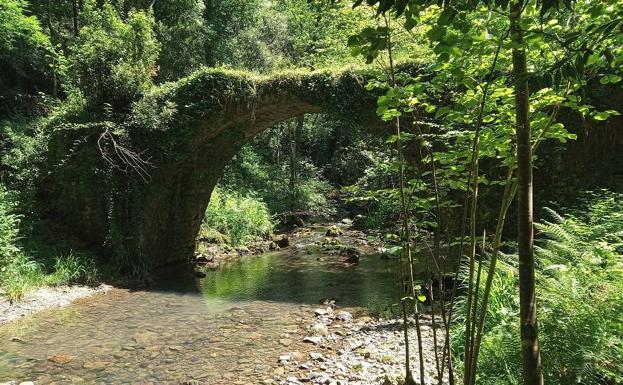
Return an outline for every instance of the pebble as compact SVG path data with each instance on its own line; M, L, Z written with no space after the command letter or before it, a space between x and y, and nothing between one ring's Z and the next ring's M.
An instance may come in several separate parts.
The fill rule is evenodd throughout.
M329 334L329 331L327 325L321 322L316 322L318 323L313 324L309 329L312 334L316 336L325 336Z
M306 336L308 337L304 337L303 341L305 342L312 343L316 345L320 344L322 341L322 337L312 336Z
M314 312L317 316L321 316L329 314L327 313L329 312L325 309L321 308L317 308Z
M291 357L292 356L286 355L282 355L280 356L279 357L278 362L283 363L289 361L290 361Z

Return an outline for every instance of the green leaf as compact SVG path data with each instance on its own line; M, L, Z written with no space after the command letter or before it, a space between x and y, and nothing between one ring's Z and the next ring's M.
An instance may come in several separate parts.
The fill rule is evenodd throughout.
M438 25L439 26L435 26L428 31L427 34L429 38L433 41L441 41L445 35L446 33L446 27Z
M601 84L612 84L617 83L622 80L622 77L618 75L610 74L608 74L601 78L600 81Z

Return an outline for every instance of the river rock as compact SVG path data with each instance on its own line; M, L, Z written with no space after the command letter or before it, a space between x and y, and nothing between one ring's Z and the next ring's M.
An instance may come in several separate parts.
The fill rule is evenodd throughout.
M335 237L339 236L343 234L343 232L341 229L334 225L334 226L329 227L326 231L325 235L329 237Z
M74 360L77 357L63 354L56 354L51 356L50 357L49 355L48 360L56 364L63 365L68 363Z
M357 263L360 261L361 253L357 248L353 247L345 247L340 250L340 255L346 258L345 262L348 263Z
M214 255L198 254L195 257L193 262L198 265L203 265L208 263L214 260Z
M311 343L315 345L317 345L321 343L322 341L322 337L314 336L306 336L305 338L304 336L303 342Z
M350 322L354 319L353 318L352 314L346 311L339 311L336 316L336 320L337 319L344 322Z
M275 369L274 372L275 375L280 376L284 374L285 374L285 370L284 367L279 367Z
M317 322L309 327L309 332L316 336L325 336L329 334L329 331L327 325L321 322Z
M289 246L290 242L289 237L286 235L284 234L280 236L276 236L273 238L273 242L275 242L277 246L281 247L279 248L284 248Z
M314 312L316 316L323 316L328 314L329 313L327 309L320 308L316 308Z

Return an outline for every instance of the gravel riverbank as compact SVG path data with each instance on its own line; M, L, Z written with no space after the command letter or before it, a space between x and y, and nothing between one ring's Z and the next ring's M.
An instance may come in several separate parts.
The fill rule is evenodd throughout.
M80 298L88 297L95 294L108 291L112 286L102 284L95 287L83 286L79 285L73 286L47 287L43 287L29 293L20 301L13 304L4 298L0 297L0 324L7 323L42 310L57 307L63 307Z
M402 384L404 380L404 363L405 347L402 321L394 319L375 319L365 316L354 318L348 311L335 311L329 307L316 309L313 320L307 328L308 336L303 339L315 348L306 356L292 356L285 354L279 358L280 367L276 371L276 379L280 385L297 385L307 383L333 385L387 385ZM424 354L426 384L436 384L440 383L437 375L434 350L432 321L430 315L423 315L421 319L422 343ZM409 332L411 366L416 383L420 383L419 366L415 328L410 321ZM442 332L438 330L438 346L443 346ZM441 383L446 384L448 379L444 378Z

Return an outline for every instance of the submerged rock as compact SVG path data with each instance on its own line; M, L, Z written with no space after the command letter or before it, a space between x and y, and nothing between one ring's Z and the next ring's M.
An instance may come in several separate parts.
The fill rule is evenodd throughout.
M345 262L348 263L357 263L359 262L361 257L361 253L357 248L353 247L345 247L340 251L340 255L344 257L346 257Z
M49 355L48 360L56 364L63 365L68 363L74 360L77 357L63 354L56 354L51 356L50 357Z
M194 271L194 275L198 278L204 278L206 277L206 273L201 271L196 271L198 270Z

